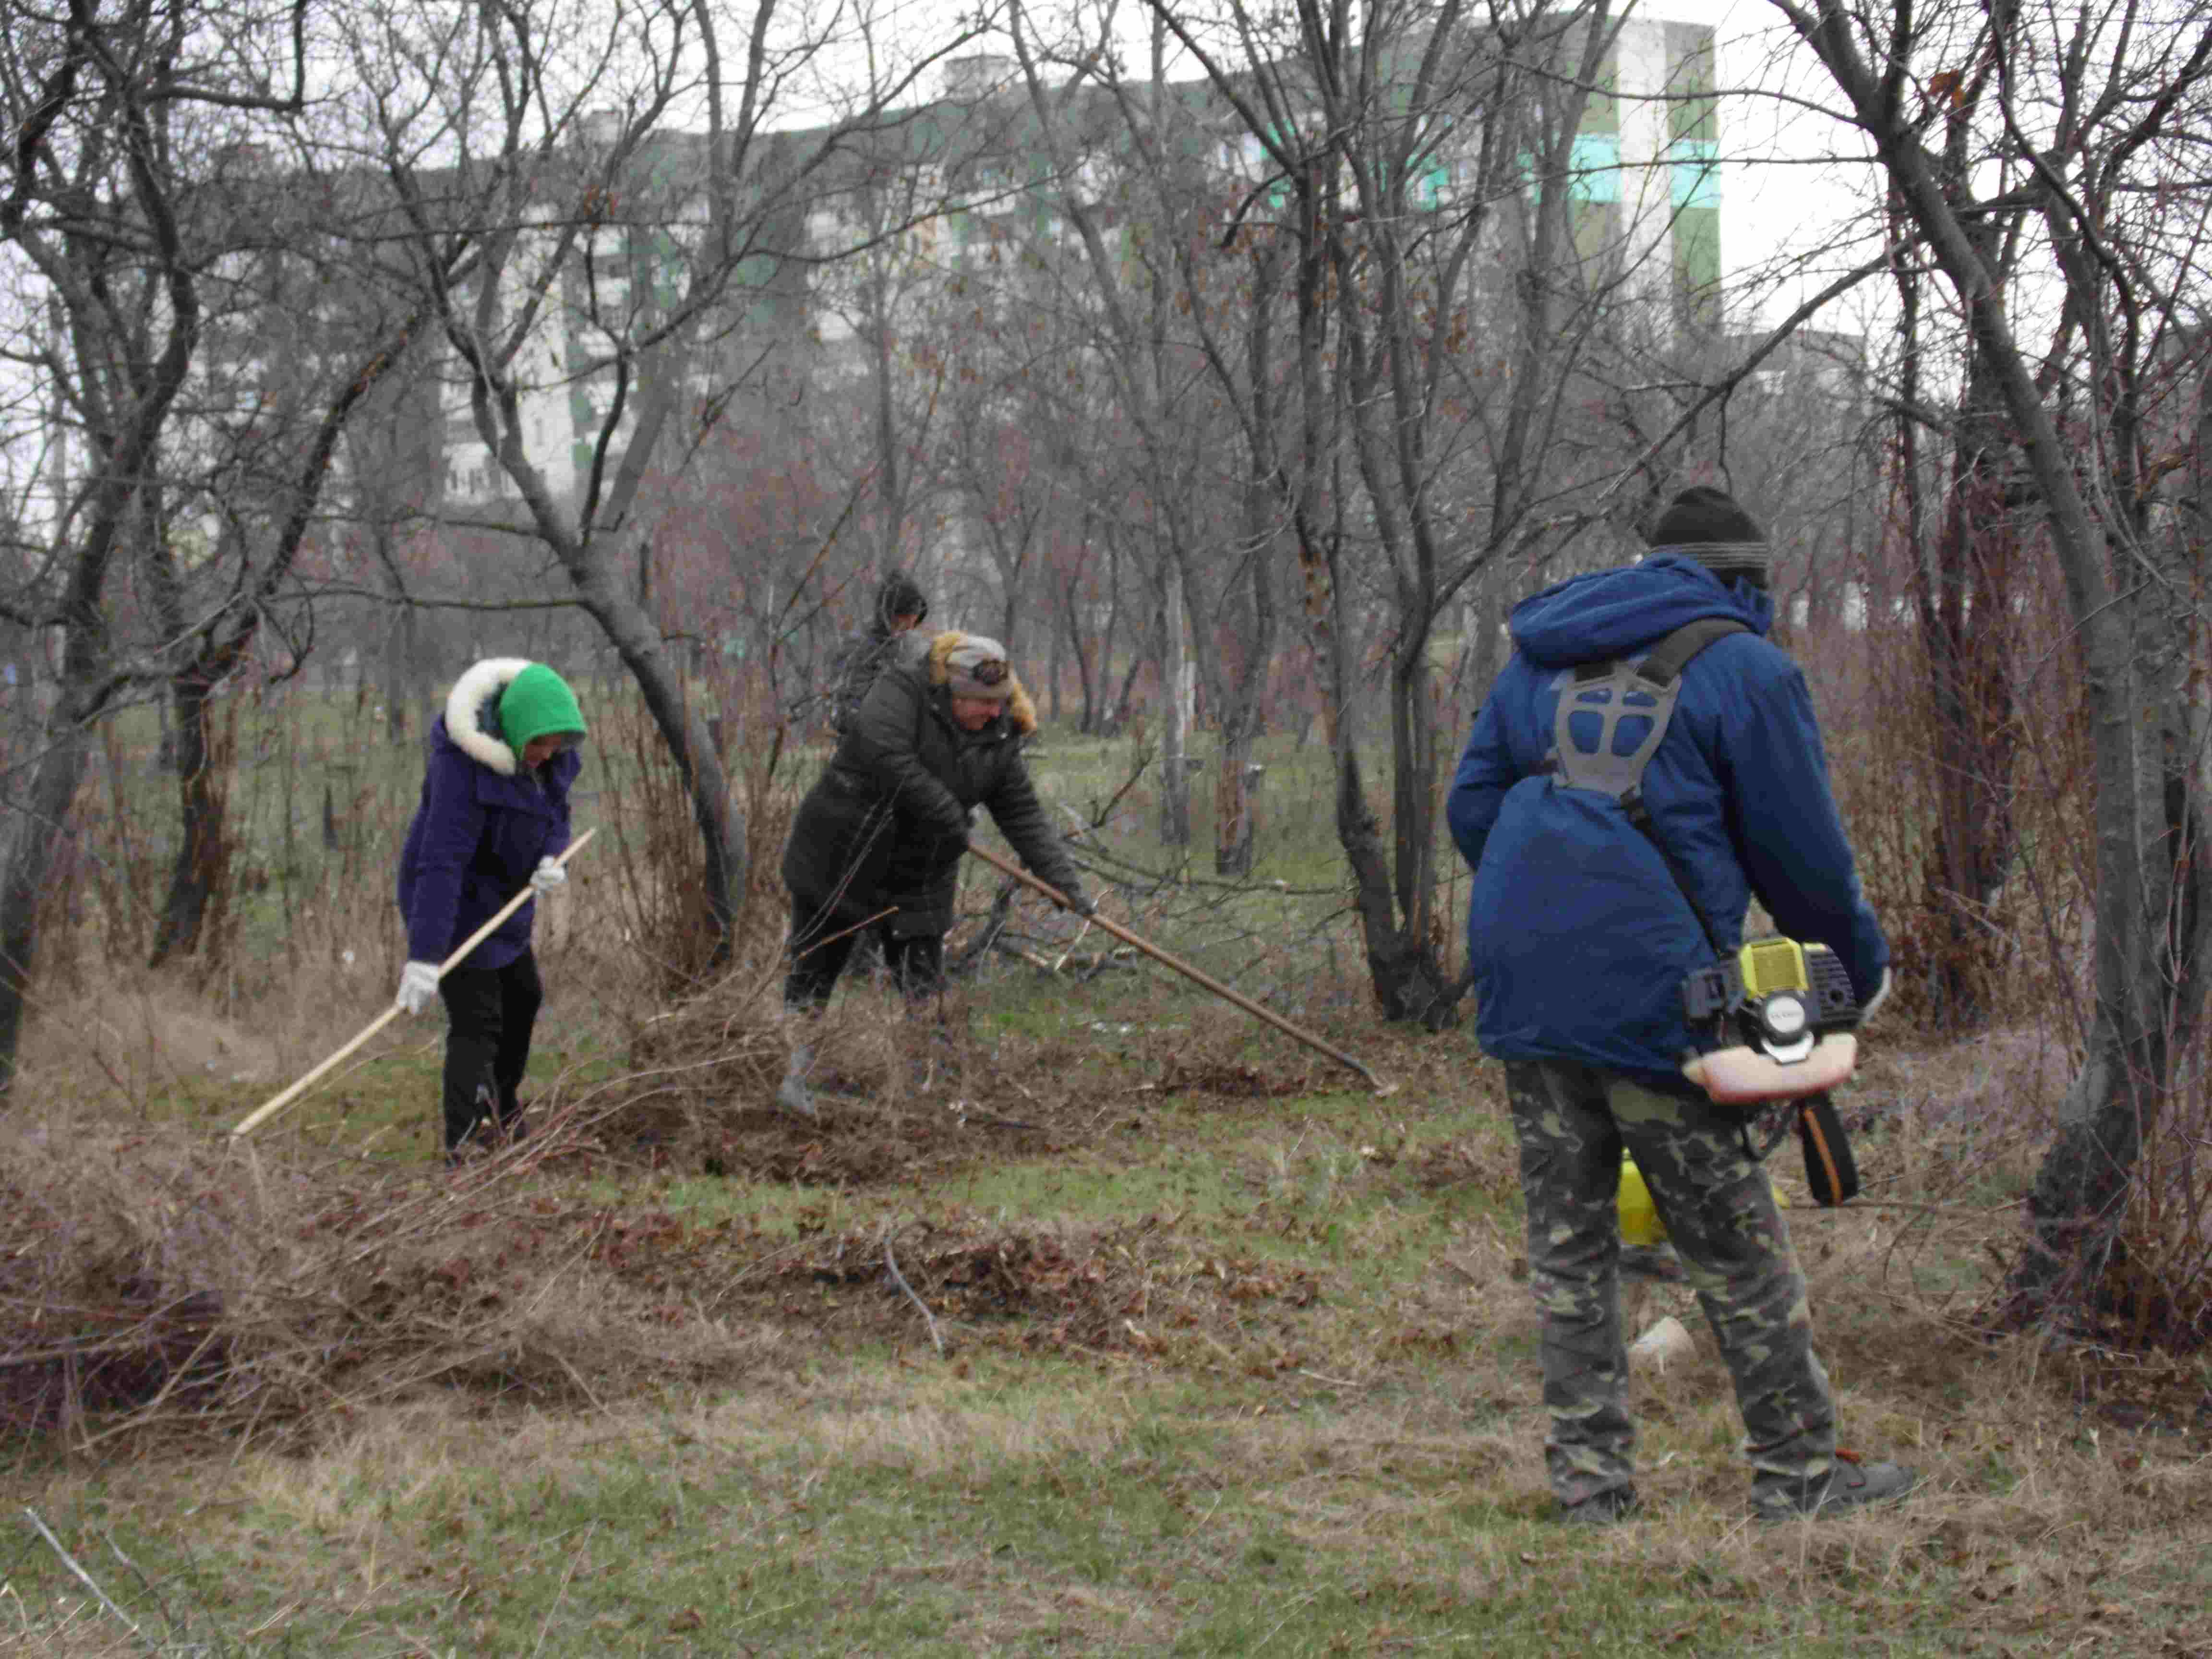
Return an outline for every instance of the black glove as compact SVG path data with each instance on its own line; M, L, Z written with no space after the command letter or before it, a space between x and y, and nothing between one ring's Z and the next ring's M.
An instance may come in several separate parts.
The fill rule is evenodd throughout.
M1069 883L1063 885L1060 890L1068 910L1086 919L1095 916L1097 910L1096 902L1076 883Z

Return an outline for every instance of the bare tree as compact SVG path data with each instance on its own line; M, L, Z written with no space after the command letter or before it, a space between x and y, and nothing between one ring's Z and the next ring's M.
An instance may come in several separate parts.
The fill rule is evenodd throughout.
M2205 345L2192 301L2208 216L2202 162L2212 27L2183 12L2121 0L2070 9L1899 4L1887 10L1776 0L1777 8L1814 53L1885 171L1899 210L1959 301L1997 409L2039 501L2070 612L2095 757L2095 929L2081 1065L2029 1201L2034 1237L2012 1275L2016 1311L2023 1319L2057 1319L2093 1295L2112 1254L2142 1139L2172 1098L2201 1025L2204 997L2206 711L2202 691L2201 519L2162 500L2161 479L2195 471ZM1996 258L1991 227L2020 223L2028 246L2016 264ZM2046 338L2025 333L2038 309L2022 291L2031 265L2052 321Z
M406 210L420 291L436 315L483 456L633 679L685 785L700 840L708 964L724 958L745 878L744 830L708 722L634 576L649 567L657 511L647 481L680 474L761 356L741 327L757 283L850 252L866 240L831 210L826 234L808 222L902 119L895 107L926 67L966 37L955 29L838 99L843 115L795 136L774 130L805 96L828 97L822 62L836 47L882 47L868 10L817 15L766 0L733 37L721 12L691 0L618 0L574 15L545 0L459 12L433 4L358 12L350 18L352 65L373 108L370 153ZM482 263L464 283L444 276L455 239L481 242ZM731 579L743 579L744 550L729 550Z
M1577 367L1614 293L1650 283L1649 229L1632 228L1638 257L1607 266L1580 248L1574 143L1619 26L1605 8L1466 7L1307 0L1284 10L1235 4L1205 16L1174 0L1146 0L1150 12L1205 70L1224 162L1243 176L1218 241L1248 262L1253 294L1243 341L1206 340L1206 361L1237 414L1250 466L1253 546L1283 550L1299 583L1335 765L1334 823L1350 865L1372 985L1389 1017L1443 1020L1462 991L1444 966L1437 882L1440 709L1431 649L1439 622L1477 572L1553 546L1581 520L1557 487L1552 448L1572 407ZM1370 799L1358 726L1371 639L1388 654L1381 701L1390 733L1389 830Z
M1113 48L1114 7L1046 23L1016 6L1009 23L1056 217L1066 224L1071 258L1048 264L1052 292L1066 319L1064 350L1096 375L1070 367L1062 377L1061 420L1092 436L1083 447L1091 501L1109 515L1133 513L1146 544L1161 635L1161 839L1171 846L1190 841L1191 717L1195 684L1201 682L1221 736L1216 865L1224 874L1249 869L1251 817L1244 801L1250 745L1264 726L1260 693L1276 639L1271 527L1256 534L1218 504L1239 494L1240 472L1211 458L1235 453L1235 434L1211 415L1206 357L1255 310L1237 281L1206 282L1210 241L1222 213L1220 175L1196 162L1212 141L1186 94L1165 77L1170 34L1164 19L1152 20L1147 78L1124 76ZM1084 407L1064 394L1071 381L1094 401Z
M0 72L9 131L0 225L12 279L5 358L40 391L40 422L52 456L12 516L38 550L8 605L13 620L52 638L58 669L26 791L15 800L0 889L0 1088L11 1081L38 942L39 908L85 769L91 725L137 687L171 683L184 723L180 787L186 827L161 934L164 951L195 938L204 908L208 864L222 836L201 724L209 694L251 649L305 532L337 433L362 394L388 367L398 337L356 337L357 351L313 388L301 377L280 419L225 332L228 292L286 252L325 204L308 195L276 215L252 206L268 146L286 141L307 108L311 5L182 5L155 10L76 0L59 12L9 6ZM228 471L258 455L270 481L249 545L213 530ZM149 624L113 592L119 572L136 568L147 587Z

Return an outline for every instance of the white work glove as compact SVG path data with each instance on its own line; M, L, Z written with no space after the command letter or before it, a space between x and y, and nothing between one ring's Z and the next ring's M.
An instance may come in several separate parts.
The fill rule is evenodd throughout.
M568 879L565 868L551 856L541 859L529 879L530 884L538 895L545 895L565 884Z
M1885 967L1881 981L1874 994L1860 1009L1859 1022L1862 1025L1869 1021L1889 995L1893 985L1893 974L1891 969Z
M405 964L396 999L399 1006L410 1015L419 1013L436 999L440 969L435 963L420 961L410 961Z

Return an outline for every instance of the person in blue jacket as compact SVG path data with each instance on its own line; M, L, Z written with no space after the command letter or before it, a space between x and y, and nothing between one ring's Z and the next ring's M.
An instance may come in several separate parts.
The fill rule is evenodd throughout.
M1768 1181L1745 1146L1740 1118L1686 1079L1680 1066L1698 1044L1680 998L1685 977L1740 946L1748 902L1758 899L1783 934L1836 951L1868 1012L1887 989L1888 945L1863 895L1833 798L1811 700L1799 668L1769 640L1768 547L1756 523L1723 490L1698 485L1679 493L1655 523L1641 562L1562 581L1517 605L1509 624L1514 651L1473 726L1449 793L1447 821L1473 875L1468 933L1481 1048L1503 1062L1520 1152L1532 1286L1541 1316L1547 1474L1569 1520L1603 1523L1636 1510L1620 1303L1617 1197L1624 1149L1636 1160L1731 1372L1753 1471L1752 1504L1762 1516L1826 1513L1904 1495L1917 1478L1907 1468L1838 1459L1832 1389L1813 1349L1805 1284ZM1650 834L1641 833L1611 793L1567 786L1552 754L1559 696L1577 665L1636 659L1683 624L1712 617L1741 623L1694 655L1683 671L1673 717L1639 780Z
M543 991L531 942L536 901L527 902L441 979L438 965L526 884L542 895L566 883L566 871L556 860L570 841L569 797L581 763L577 747L587 732L572 688L550 666L518 659L490 659L475 664L456 682L432 731L422 798L400 854L397 895L408 931L408 956L396 1000L410 1014L421 1012L434 994L444 1000L449 1019L442 1085L444 1146L451 1159L472 1139L521 1133L520 1089Z

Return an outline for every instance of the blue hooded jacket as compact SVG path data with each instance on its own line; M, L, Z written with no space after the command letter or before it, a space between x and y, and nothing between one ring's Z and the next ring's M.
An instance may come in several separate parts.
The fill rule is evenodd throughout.
M434 723L421 800L403 847L398 878L398 900L407 925L409 960L440 963L526 884L542 858L560 854L570 841L569 794L582 761L574 748L561 750L531 774L497 733L497 696L527 661L495 658L477 664L457 681L442 716ZM459 966L471 969L497 969L514 962L529 948L535 899L521 906Z
M1726 586L1693 559L1660 552L1638 564L1570 579L1521 603L1510 618L1515 651L1473 726L1447 801L1448 824L1474 876L1468 928L1482 1048L1498 1059L1581 1060L1678 1094L1695 1093L1679 1066L1698 1042L1683 1012L1680 989L1687 973L1715 955L1666 860L1608 795L1561 785L1545 772L1560 688L1575 665L1639 656L1677 628L1702 617L1730 617L1753 629L1711 642L1686 668L1672 724L1643 775L1641 792L1656 828L1726 952L1740 945L1748 902L1756 896L1783 934L1835 950L1862 1001L1873 994L1888 963L1888 946L1863 892L1836 806L1808 692L1796 665L1765 638L1773 614L1768 595L1747 581Z

